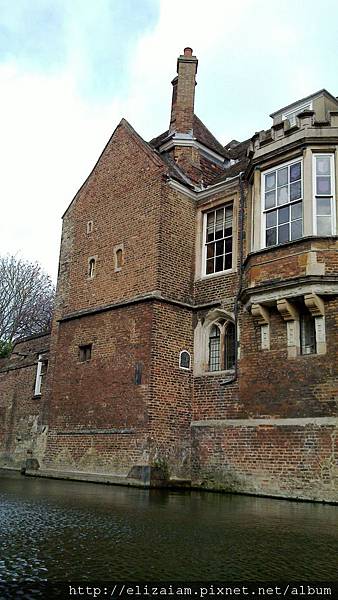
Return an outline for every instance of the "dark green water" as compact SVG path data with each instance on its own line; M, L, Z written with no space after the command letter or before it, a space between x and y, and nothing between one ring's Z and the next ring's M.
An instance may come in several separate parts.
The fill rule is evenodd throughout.
M29 580L87 581L94 580L204 581L275 580L337 580L338 534L337 520L338 508L334 506L248 497L195 492L189 493L142 490L101 485L27 478L17 475L6 476L0 475L0 581Z

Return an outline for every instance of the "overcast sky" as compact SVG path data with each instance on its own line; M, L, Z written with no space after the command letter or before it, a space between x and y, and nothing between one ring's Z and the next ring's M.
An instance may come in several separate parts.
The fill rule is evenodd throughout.
M289 103L324 88L338 96L338 0L29 0L0 0L0 195L1 199L0 254L16 253L30 260L38 260L55 281L57 269L62 214L87 175L120 119L124 116L147 141L168 128L171 97L171 79L176 75L176 59L185 46L191 46L199 60L195 111L223 144L234 138L242 140L271 125L269 114Z

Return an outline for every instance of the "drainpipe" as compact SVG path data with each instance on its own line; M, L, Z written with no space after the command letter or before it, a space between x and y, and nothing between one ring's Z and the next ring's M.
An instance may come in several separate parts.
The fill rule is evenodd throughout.
M238 378L238 319L240 298L242 290L243 272L244 238L243 240L244 232L244 186L243 182L244 176L244 171L239 173L240 200L239 213L239 277L237 293L235 298L234 307L235 331L235 365L234 374L231 379L222 381L221 386L225 386L234 383Z

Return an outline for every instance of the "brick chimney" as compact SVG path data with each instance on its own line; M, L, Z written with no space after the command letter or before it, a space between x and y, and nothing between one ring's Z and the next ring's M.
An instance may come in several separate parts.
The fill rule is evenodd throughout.
M194 100L195 95L196 77L198 62L197 58L192 53L192 49L188 47L184 49L184 54L179 56L177 63L177 70L178 76L172 80L173 89L171 115L170 125L169 129L178 133L188 134L192 134L193 130Z

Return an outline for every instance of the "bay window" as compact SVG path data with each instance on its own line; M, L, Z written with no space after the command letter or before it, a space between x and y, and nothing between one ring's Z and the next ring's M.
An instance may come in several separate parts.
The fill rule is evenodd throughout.
M314 201L314 231L316 235L323 236L327 236L334 235L335 231L335 212L334 207L335 196L334 183L334 156L331 154L314 154L313 159L313 179Z
M277 245L302 238L303 232L303 210L302 206L303 196L302 169L302 161L298 159L289 163L284 164L277 168L271 169L263 173L262 178L262 193L263 213L264 243L266 247Z

